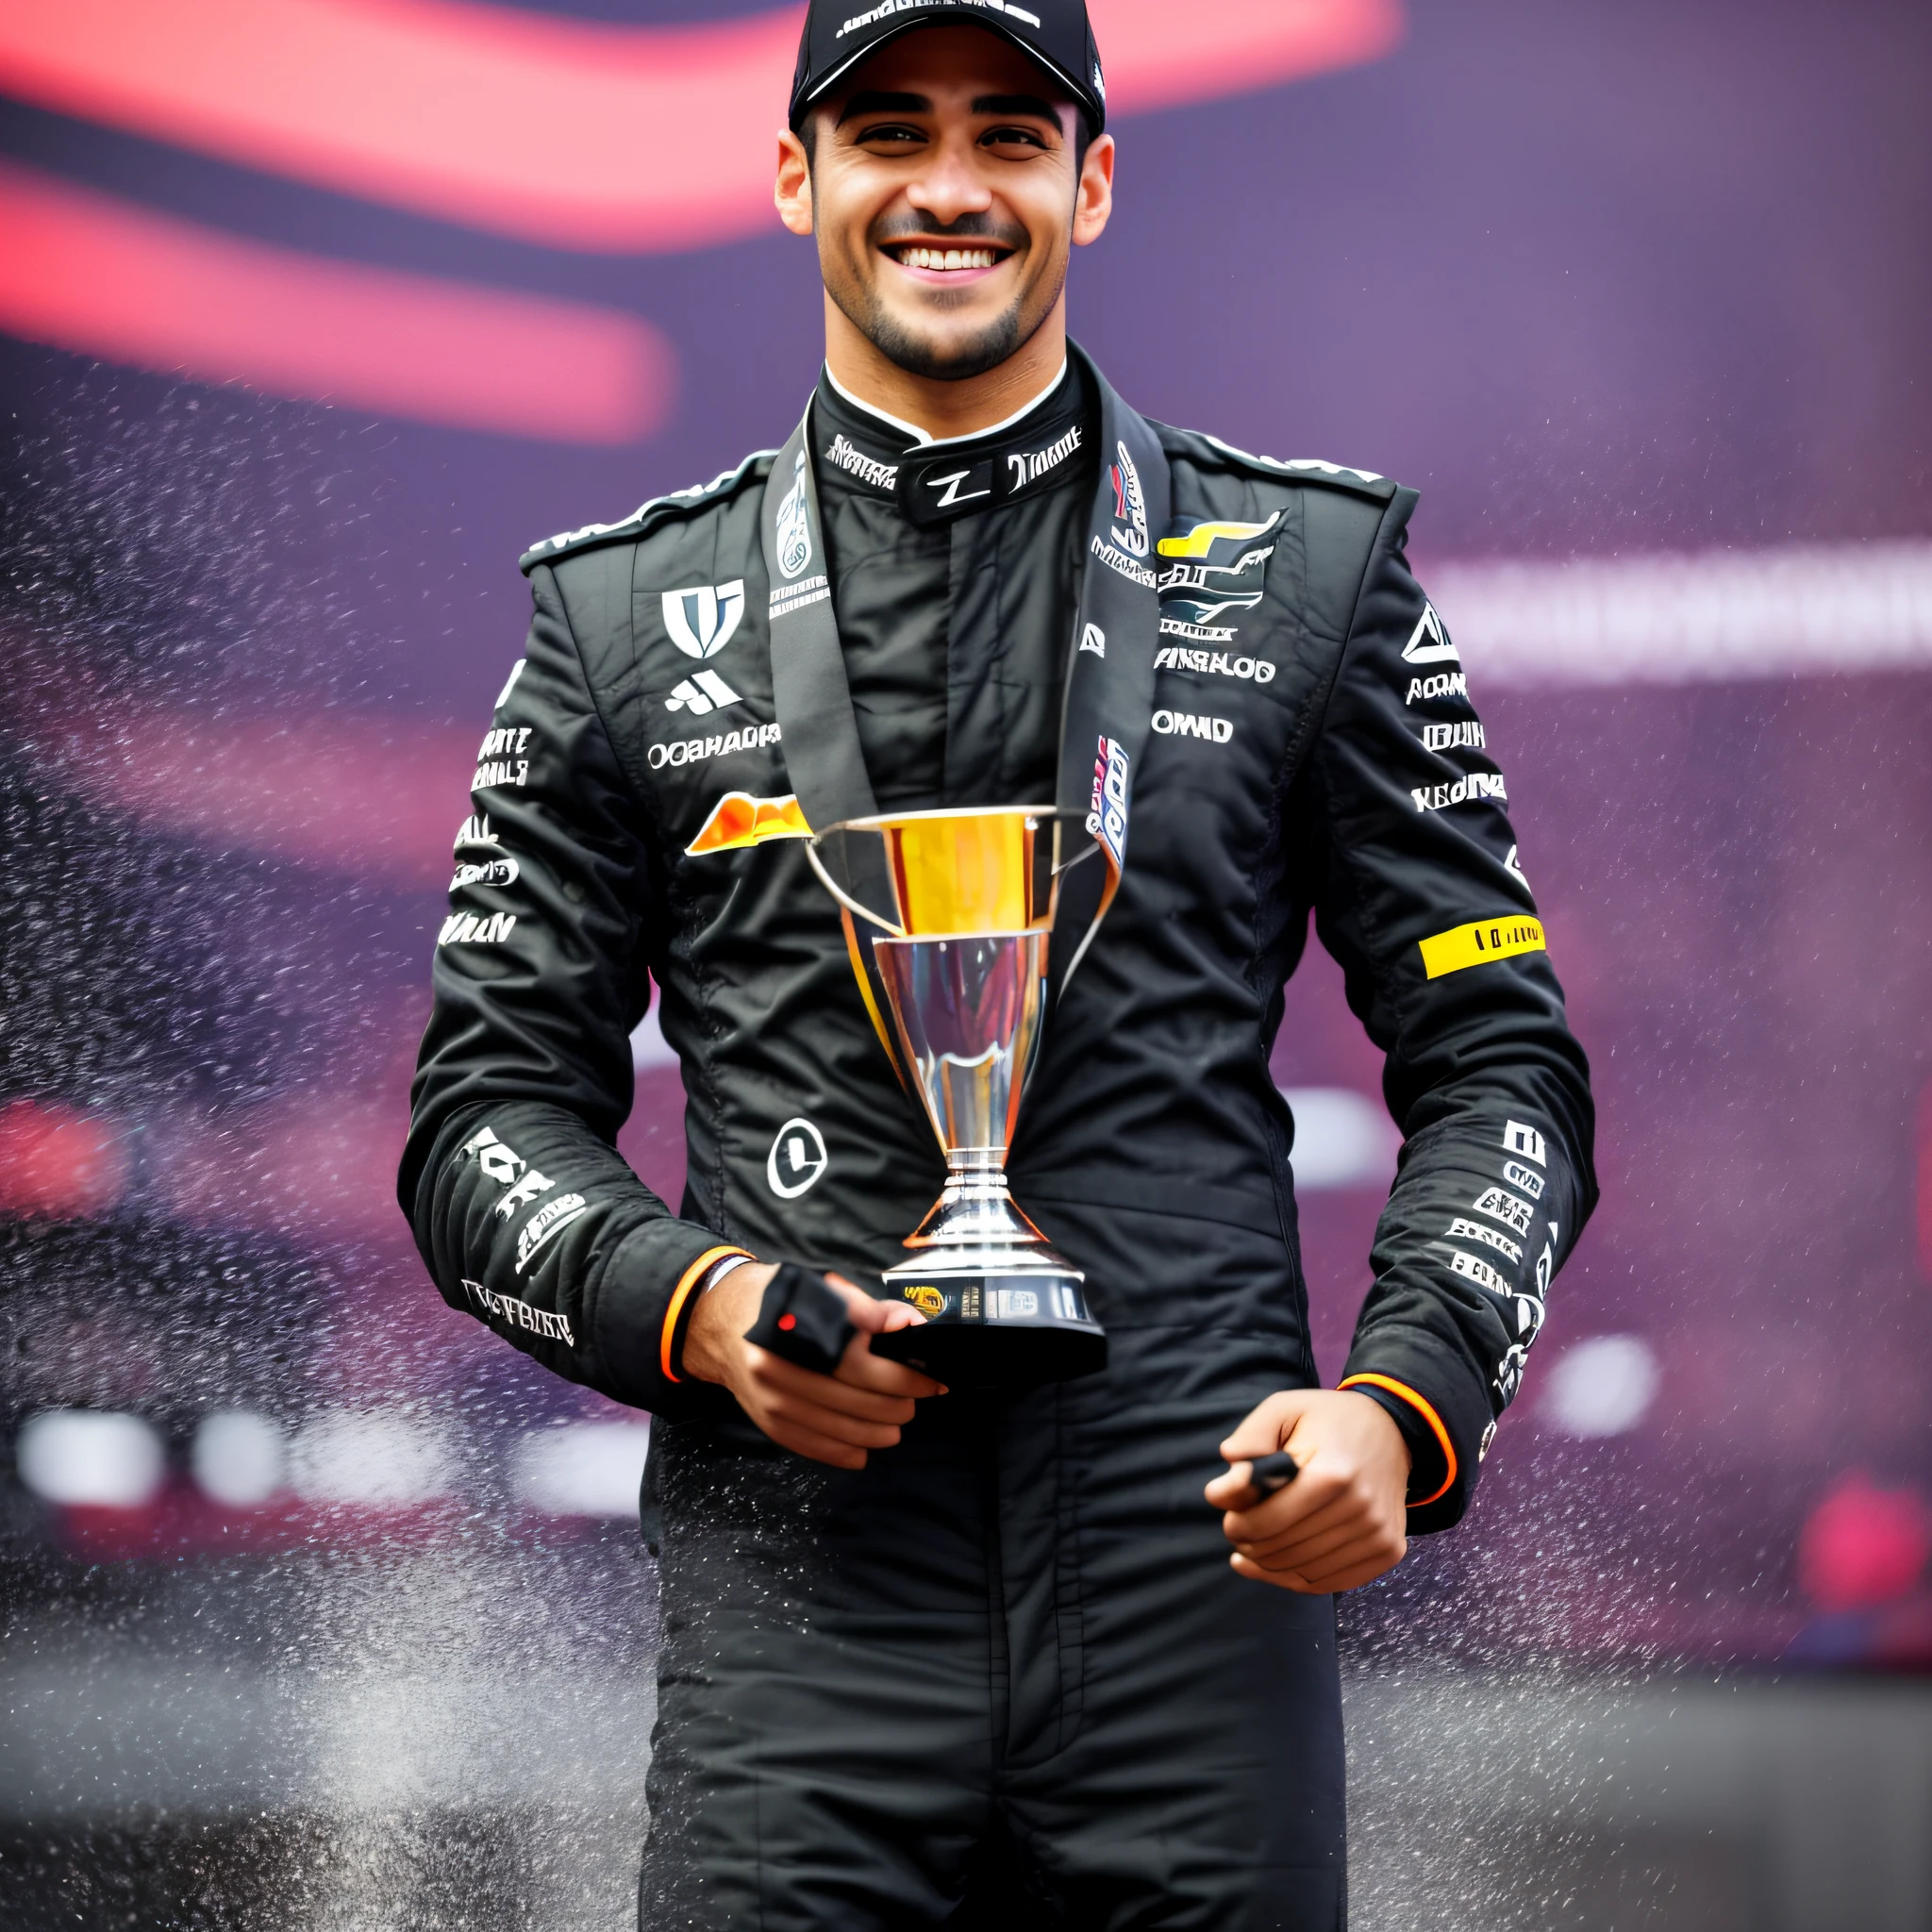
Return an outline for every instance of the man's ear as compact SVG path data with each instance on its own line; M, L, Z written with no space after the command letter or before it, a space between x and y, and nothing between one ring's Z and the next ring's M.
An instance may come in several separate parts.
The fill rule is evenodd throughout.
M811 167L805 144L796 134L788 129L780 132L774 195L774 204L786 227L796 236L810 236L814 229Z
M1111 211L1116 146L1113 137L1103 133L1088 146L1076 189L1076 196L1072 238L1075 245L1087 245L1099 239L1107 226Z

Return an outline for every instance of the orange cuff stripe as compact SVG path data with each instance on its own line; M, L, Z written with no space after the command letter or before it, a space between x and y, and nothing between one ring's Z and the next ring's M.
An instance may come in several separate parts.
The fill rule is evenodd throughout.
M1373 1385L1393 1393L1410 1405L1426 1420L1444 1455L1447 1474L1441 1487L1430 1495L1407 1506L1411 1508L1423 1507L1437 1501L1455 1485L1458 1468L1457 1458L1448 1432L1434 1407L1421 1395L1397 1380L1379 1374L1364 1373L1346 1378L1338 1386L1341 1391L1366 1384Z
M666 1378L674 1382L681 1381L672 1363L672 1348L679 1314L689 1295L711 1266L727 1256L741 1255L748 1260L754 1258L747 1250L732 1245L720 1245L706 1251L693 1261L681 1277L670 1300L660 1336L660 1366Z

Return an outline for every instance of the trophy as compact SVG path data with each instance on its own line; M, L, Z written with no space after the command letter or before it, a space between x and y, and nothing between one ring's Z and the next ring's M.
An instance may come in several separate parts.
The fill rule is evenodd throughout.
M1105 1366L1107 1340L1086 1307L1082 1273L1058 1254L1011 1198L1004 1166L1024 1091L1040 1046L1046 1009L1047 954L1059 887L1059 814L1046 807L921 811L852 820L814 836L806 850L816 874L840 903L851 958L873 1023L903 1083L922 1103L948 1161L941 1199L905 1242L912 1257L883 1272L885 1295L920 1310L926 1323L874 1338L873 1352L919 1367L949 1385L1026 1386L1073 1378ZM860 880L888 913L862 903Z

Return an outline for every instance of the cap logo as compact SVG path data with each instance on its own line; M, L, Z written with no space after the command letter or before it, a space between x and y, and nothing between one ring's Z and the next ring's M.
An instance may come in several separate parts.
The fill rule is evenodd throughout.
M882 0L880 4L848 19L838 28L835 40L901 13L919 10L939 4L941 0ZM975 6L990 11L997 12L1037 29L1042 25L1040 16L1020 7L1007 4L1007 0L949 0L949 4Z

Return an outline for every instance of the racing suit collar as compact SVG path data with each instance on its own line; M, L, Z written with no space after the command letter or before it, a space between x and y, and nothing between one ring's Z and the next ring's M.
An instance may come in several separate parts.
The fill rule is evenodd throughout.
M821 488L892 500L910 523L921 528L940 525L1077 480L1090 480L1098 413L1098 395L1082 373L1068 364L1054 384L1013 416L973 436L936 440L858 401L824 371L813 400L813 463Z
M837 399L873 423L884 425L904 440L904 448L919 446L935 449L973 442L982 438L995 437L1012 428L1053 397L1066 380L1072 363L1065 355L1055 376L1033 398L1001 422L961 437L937 438L920 427L863 401L839 382L826 364L822 366L820 390L828 402Z
M1083 397L1095 397L1100 463L1065 692L1056 804L1062 812L1086 826L1101 861L1073 864L1063 881L1058 924L1069 942L1055 945L1055 996L1085 955L1117 890L1125 862L1132 783L1151 723L1158 609L1153 563L1155 541L1167 534L1173 493L1167 456L1154 428L1117 395L1084 352L1069 343ZM847 473L812 459L829 439L825 411L841 401L822 384L773 464L760 505L760 536L770 594L769 621L774 698L795 796L808 824L820 830L875 812L842 661L818 506L817 475Z

